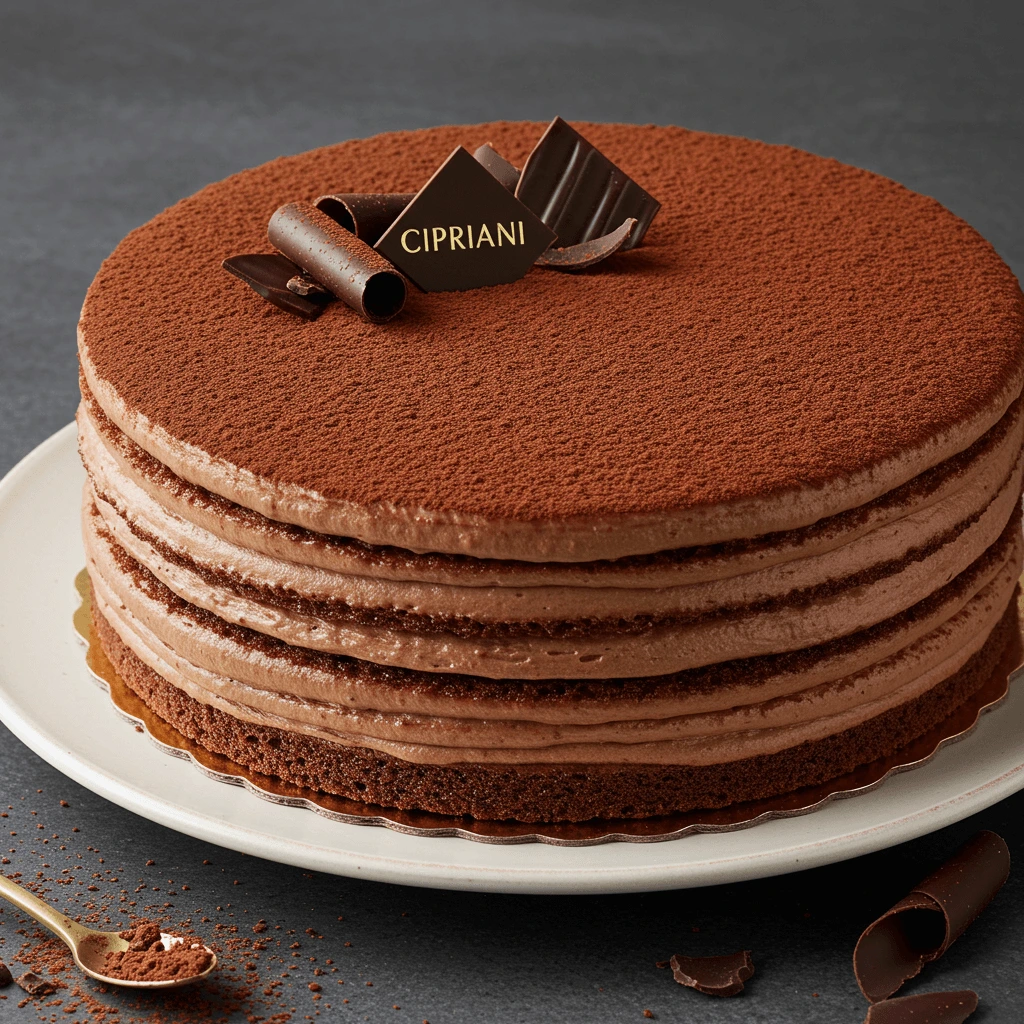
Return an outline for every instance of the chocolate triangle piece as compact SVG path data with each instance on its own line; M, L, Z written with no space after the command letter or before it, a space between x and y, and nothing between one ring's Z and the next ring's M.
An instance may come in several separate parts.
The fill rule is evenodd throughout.
M637 223L636 218L628 218L618 229L604 236L564 248L549 248L536 261L538 266L569 271L581 270L596 264L624 247Z
M978 1007L978 996L972 989L952 992L928 993L886 1000L872 1004L868 1010L864 1024L962 1024Z
M347 194L335 193L321 196L314 201L315 206L368 245L374 245L414 197L416 193L393 193Z
M496 151L490 143L485 143L473 153L474 158L498 180L505 188L514 193L515 189L520 177L520 171Z
M461 146L454 150L375 245L376 249L425 292L465 290L513 282L523 277L554 240L556 235Z
M941 957L993 898L1008 877L1010 865L1009 851L1004 840L993 832L982 831L907 896L866 928L858 940L853 957L854 972L859 986L868 1001L877 1002L888 998L908 980L918 974L925 964Z
M246 283L263 298L279 308L308 320L316 319L333 297L304 275L301 267L279 253L262 253L241 255L228 258L221 263L223 268ZM300 291L300 287L307 287L305 292Z
M754 975L754 968L749 951L741 951L733 954L696 958L675 954L669 961L675 979L678 983L708 995L723 997L733 996L743 991L745 982Z
M631 249L639 245L661 205L566 122L556 116L526 161L515 190L515 195L558 235L560 247L569 247L609 234L628 218L635 218L638 224L622 248Z

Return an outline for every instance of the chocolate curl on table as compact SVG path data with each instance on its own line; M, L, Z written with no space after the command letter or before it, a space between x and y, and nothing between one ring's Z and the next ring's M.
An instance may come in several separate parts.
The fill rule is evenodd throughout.
M309 275L371 322L382 323L394 317L404 306L407 292L405 280L384 257L309 202L292 202L279 207L271 217L268 228L268 237L271 243Z
M563 248L549 248L535 261L535 265L560 270L581 270L602 261L624 247L637 223L636 218L629 218L615 231L595 239Z
M228 258L221 263L223 268L242 280L265 299L280 308L308 320L315 320L334 297L316 282L304 275L302 269L286 257L278 253L262 253L241 255Z
M509 191L514 193L520 178L521 171L499 154L490 143L486 143L473 152L473 157Z
M675 954L669 961L674 978L678 983L708 995L723 997L733 996L743 991L745 982L754 975L754 968L749 951L741 951L733 954L696 958Z
M557 234L559 243L563 248L600 238L618 229L627 218L636 218L637 224L622 247L625 251L639 245L661 204L651 196L561 118L555 118L526 161L514 194Z
M925 964L942 956L992 899L1007 879L1010 866L1009 852L1005 842L995 833L983 830L932 875L921 883L906 897L865 929L857 943L853 958L854 972L863 994L871 1003L883 1000L898 990L904 982L917 975Z
M370 194L329 194L318 197L312 204L368 245L373 246L414 198L415 193L374 193Z
M864 1024L962 1024L977 1009L978 1001L977 993L969 990L951 992L929 993L880 1001L869 1006Z

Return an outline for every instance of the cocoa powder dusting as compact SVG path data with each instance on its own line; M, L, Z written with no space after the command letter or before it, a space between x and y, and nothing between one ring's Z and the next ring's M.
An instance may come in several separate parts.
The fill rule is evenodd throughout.
M132 928L121 932L120 936L130 942L128 951L113 951L106 954L103 973L112 978L127 981L153 982L195 977L203 973L211 964L213 957L201 944L184 941L174 944L168 949L164 948L159 925L150 921L140 921Z
M369 192L418 190L455 145L491 144L519 166L546 126L501 122L377 136L274 161L208 187L130 234L105 263L89 290L82 321L88 361L128 406L191 445L278 484L292 483L363 507L383 502L518 521L586 515L656 513L828 483L905 451L976 415L1018 381L1024 350L1024 305L1014 275L980 235L936 202L877 175L783 146L665 127L579 124L582 133L664 204L642 246L572 277L536 268L515 284L458 293L412 294L402 315L384 326L369 324L339 302L310 324L276 309L218 268L227 255L265 250L267 220L278 205L347 187Z

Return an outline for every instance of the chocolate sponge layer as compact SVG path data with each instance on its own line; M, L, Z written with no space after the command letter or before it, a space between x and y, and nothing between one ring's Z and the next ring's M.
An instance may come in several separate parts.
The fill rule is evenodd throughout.
M415 765L365 748L345 746L236 720L226 713L195 701L156 674L129 650L102 616L94 612L94 627L102 647L123 680L153 712L190 739L253 770L301 786L381 806L472 816L483 820L582 821L598 818L637 818L766 798L831 779L876 759L890 755L945 719L988 681L1019 626L1015 599L984 645L961 669L919 698L842 733L772 755L707 767L592 765L543 766Z

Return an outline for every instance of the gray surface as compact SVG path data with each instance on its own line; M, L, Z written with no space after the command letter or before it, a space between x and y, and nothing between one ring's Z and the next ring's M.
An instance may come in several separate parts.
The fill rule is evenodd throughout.
M0 472L72 417L76 399L74 323L85 289L101 260L128 230L209 181L275 156L377 131L498 118L578 118L670 123L790 143L885 173L944 202L981 230L1019 273L1024 266L1024 220L1019 179L1024 153L1021 5L912 3L778 4L449 3L59 3L0 3ZM322 954L375 981L373 989L350 987L338 1018L404 1021L641 1021L644 1007L668 1021L861 1021L865 1010L849 966L859 929L978 827L998 829L1017 856L1024 846L1024 794L934 836L845 865L758 883L650 896L554 898L450 894L321 877L224 852L150 824L65 781L0 728L0 803L13 806L11 831L47 818L88 861L97 847L131 879L163 875L190 883L195 900L217 920L263 917L292 929L318 928ZM983 999L976 1021L1018 1021L1024 993L1019 967L1024 935L1024 889L1019 872L969 933L909 990L975 987ZM759 971L740 999L713 1001L676 986L653 964L677 951L698 955L751 948ZM0 958L21 942L10 913L0 915ZM8 870L35 871L23 830ZM1 1021L37 1020L13 998L0 1002ZM302 1008L310 1006L305 976L293 986Z

